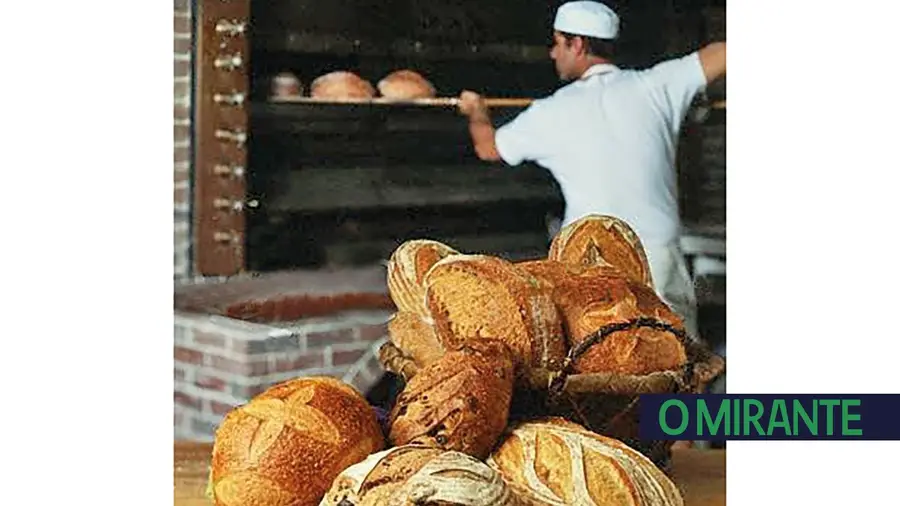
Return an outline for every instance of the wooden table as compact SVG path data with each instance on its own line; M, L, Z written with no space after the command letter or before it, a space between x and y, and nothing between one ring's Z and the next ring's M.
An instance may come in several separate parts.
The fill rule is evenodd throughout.
M725 506L725 450L678 449L673 451L673 463L672 472L675 481L683 492L686 506ZM205 496L208 468L212 445L208 443L184 442L175 441L174 450L174 497L176 506L210 506L211 502Z

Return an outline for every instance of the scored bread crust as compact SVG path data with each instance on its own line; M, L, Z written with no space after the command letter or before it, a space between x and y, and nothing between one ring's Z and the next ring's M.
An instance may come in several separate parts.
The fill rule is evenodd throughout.
M626 322L640 318L652 318L683 332L683 322L657 295L650 287L624 277L617 269L606 266L598 266L584 270L580 274L568 277L557 286L554 294L566 329L573 348L606 325ZM580 373L597 373L602 372L641 375L657 371L672 370L684 365L687 359L683 342L671 331L644 327L614 332L589 348L573 361L573 369Z
M420 368L429 365L444 355L445 349L438 338L430 317L427 321L417 314L401 311L394 314L388 322L388 334L391 342L406 356L413 360L416 366Z
M404 242L394 250L388 262L387 271L387 283L390 295L399 311L412 313L418 315L426 321L430 321L431 315L426 306L425 297L424 278L428 270L440 260L449 256L460 253L449 246L438 241L426 239L416 239Z
M629 278L652 287L653 281L646 253L638 236L626 222L613 216L594 214L583 217L562 228L551 243L548 258L570 265L585 267L607 264L611 265L622 271Z
M415 504L442 506L517 506L517 501L499 474L482 462L463 453L413 445L405 445L390 448L372 455L342 472L321 502L319 506L409 506Z
M419 73L408 69L404 69L395 71L387 75L377 83L377 87L381 95L387 98L396 99L405 99L432 98L436 96L436 91L433 85Z
M323 75L315 79L310 86L310 96L314 98L339 100L342 99L362 99L373 98L375 95L375 89L370 82L363 79L354 73L346 71L335 71Z
M554 417L521 423L511 428L508 435L487 460L487 464L499 473L524 504L559 506L599 506L611 504L626 506L683 506L684 502L679 491L669 478L646 457L618 440L594 433L579 425L559 417Z
M255 397L248 403L229 412L216 430L211 465L211 492L216 505L261 504L300 506L316 506L335 478L345 468L384 448L385 441L375 412L362 395L352 387L334 378L326 377L304 377L277 384Z
M486 458L507 425L514 380L514 366L511 352L503 342L492 339L480 339L467 342L459 349L449 351L441 358L429 366L422 369L410 380L397 398L391 413L390 442L395 445L418 444L466 453L480 459Z
M534 383L540 376L539 371L556 371L560 369L567 350L558 311L552 300L552 287L505 260L493 256L460 254L447 257L436 263L425 275L426 302L433 319L437 334L445 348L455 348L469 339L494 338L503 341L513 352L518 374L526 383Z

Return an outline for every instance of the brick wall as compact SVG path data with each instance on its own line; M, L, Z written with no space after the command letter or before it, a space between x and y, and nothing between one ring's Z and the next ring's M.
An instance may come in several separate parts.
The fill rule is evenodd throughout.
M209 441L225 413L250 399L275 383L300 376L327 375L339 378L366 394L385 374L377 358L377 350L387 337L387 319L394 309L387 296L385 271L381 267L330 271L298 271L269 273L258 276L239 276L222 281L208 280L178 286L175 293L174 384L174 425L176 438ZM249 305L261 311L245 311Z
M329 316L308 318L289 324L272 325L246 322L230 318L177 312L175 318L174 374L175 438L211 441L215 430L225 414L234 407L243 404L273 384L300 376L327 375L341 379L365 394L385 374L377 358L377 350L386 339L388 310L341 311Z
M174 173L174 275L177 280L187 278L191 273L190 206L191 185L190 181L191 167L191 131L192 45L192 2L188 0L175 0L174 5Z

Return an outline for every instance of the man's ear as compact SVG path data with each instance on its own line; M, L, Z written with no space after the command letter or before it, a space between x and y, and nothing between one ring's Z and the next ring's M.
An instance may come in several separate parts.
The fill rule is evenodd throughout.
M580 36L574 36L571 41L571 45L576 55L580 56L582 54L586 52L586 46L584 38Z

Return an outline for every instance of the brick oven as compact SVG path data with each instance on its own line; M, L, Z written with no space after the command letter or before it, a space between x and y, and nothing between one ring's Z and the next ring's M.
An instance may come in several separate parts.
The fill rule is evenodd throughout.
M452 108L292 103L275 103L268 99L271 77L290 70L305 84L330 70L350 70L374 82L390 71L407 67L421 72L435 84L440 96L456 96L462 88L477 89L490 96L536 97L557 86L546 54L547 32L557 2L519 1L513 14L501 0L462 3L437 0L343 0L328 2L305 0L176 0L174 19L174 115L175 435L182 438L209 440L224 413L278 381L300 375L328 374L350 382L377 404L389 396L393 385L376 360L375 351L386 338L386 322L393 309L385 284L384 262L399 242L414 237L435 237L462 250L488 252L512 259L545 255L548 220L562 211L561 195L548 173L535 166L510 170L481 164L469 147L465 124ZM724 29L724 4L706 1L663 2L645 0L618 3L624 29L621 55L625 64L641 65L690 49ZM685 217L693 228L724 239L724 113L719 110L687 131L681 163ZM498 122L520 110L510 106L493 112ZM711 99L724 98L724 87L711 91Z

